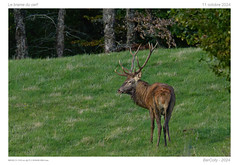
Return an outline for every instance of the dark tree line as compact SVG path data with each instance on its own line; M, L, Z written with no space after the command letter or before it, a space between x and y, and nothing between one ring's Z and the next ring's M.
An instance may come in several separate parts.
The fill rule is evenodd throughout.
M104 43L105 51L106 53L111 52L113 52L115 48L115 34L114 30L115 18L115 10L113 9L103 9L103 13L104 29Z
M147 10L117 9L59 9L17 9L18 15L14 14L15 10L9 9L9 58L13 58L17 59L29 57L32 58L60 57L65 56L70 56L78 54L88 54L106 52L120 51L125 49L135 43L142 43L147 44L147 42L152 40L152 38L148 37L142 39L139 33L143 33L135 29L137 22L134 20L137 15L136 13L141 13L145 14ZM156 10L151 12L158 17L168 18L164 15L169 10ZM161 41L161 45L167 47L164 41ZM22 42L22 51L19 46ZM22 38L21 40L16 38L18 37ZM15 38L11 37L15 34ZM21 29L17 31L14 29Z
M28 57L35 58L58 57L57 52L61 52L64 50L63 56L70 56L78 54L89 53L97 53L102 52L102 45L100 47L97 45L102 44L102 36L103 32L101 32L103 27L101 22L96 21L92 21L92 16L96 16L101 14L99 10L77 10L71 9L67 10L47 9L17 9L21 15L22 21L25 26L25 35L27 39L27 43ZM15 35L17 35L16 31L17 25L14 20L19 18L14 16L14 10L10 9L9 12L9 58L17 59L18 58L16 50L17 50L17 41ZM66 13L61 15L62 11ZM100 27L99 29L96 27Z
M135 24L133 20L135 15L134 13L135 13L134 9L126 9L126 18L127 34L127 42L126 40L127 47L131 47L131 44L134 42L135 38L135 31L134 33Z
M115 45L115 26L114 28L115 20L115 9L103 9L103 13L104 29L104 49L106 53L110 52L117 51L117 49ZM125 18L126 30L127 31L126 36L126 45L122 47L124 47L127 48L133 46L131 45L135 40L135 23L133 19L134 19L134 9L126 9L126 14Z
M15 58L18 59L28 58L28 53L27 40L24 20L23 16L20 9L15 9L13 10L14 16L14 21L16 28L15 36L16 42L16 54ZM64 48L64 21L65 9L59 9L57 22L56 31L56 53L57 57L61 57L63 56ZM39 14L38 16L40 16ZM42 14L41 16L43 16Z
M25 24L23 20L23 15L22 17L21 10L19 9L14 9L14 20L16 27L15 35L16 43L16 59L20 59L28 57L27 38L26 37Z
M64 52L64 21L65 13L65 9L60 9L58 13L58 21L56 30L57 32L56 31L57 36L56 43L56 49L57 55L58 57L62 57Z

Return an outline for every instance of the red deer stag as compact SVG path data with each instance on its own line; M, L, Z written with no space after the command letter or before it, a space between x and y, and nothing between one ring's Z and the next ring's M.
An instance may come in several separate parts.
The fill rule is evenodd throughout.
M158 135L157 146L159 146L160 137L162 128L161 123L161 115L164 116L165 121L163 126L164 138L165 146L167 146L166 133L167 133L169 142L170 141L169 128L168 124L175 104L175 95L173 87L166 84L160 83L155 83L151 85L144 81L140 80L141 76L141 72L147 63L152 53L158 44L154 46L149 43L149 54L146 60L142 66L140 66L139 61L136 55L139 52L140 45L134 54L130 48L130 52L133 57L132 60L131 69L126 69L119 60L119 63L122 68L123 72L121 73L115 71L118 75L128 77L118 90L119 94L127 94L131 95L132 100L138 105L144 108L149 110L151 121L151 142L153 142L154 121L156 117L156 121L158 128ZM135 68L133 73L135 57L136 56L139 69L137 70Z

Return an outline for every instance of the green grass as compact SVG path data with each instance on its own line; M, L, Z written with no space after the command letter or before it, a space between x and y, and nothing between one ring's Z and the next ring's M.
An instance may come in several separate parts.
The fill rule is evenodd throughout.
M148 110L143 109L135 105L128 95L118 95L116 91L126 79L114 73L114 69L118 67L119 58L125 67L129 67L131 60L131 55L127 52L93 55L82 55L57 59L43 59L9 60L9 156L230 156L230 95L227 90L228 82L223 78L216 77L205 62L199 62L200 57L207 55L199 49L188 48L186 49L156 49L143 72L142 79L150 83L159 82L166 83L174 87L176 95L176 104L169 124L171 136L171 142L165 148L162 135L159 147L156 146L157 137L157 128L154 134L154 143L150 144L150 119ZM143 63L148 53L148 50L138 52L140 62Z

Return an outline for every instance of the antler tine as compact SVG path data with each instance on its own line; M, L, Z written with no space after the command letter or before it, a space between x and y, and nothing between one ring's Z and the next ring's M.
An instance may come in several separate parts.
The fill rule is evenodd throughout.
M124 76L127 77L128 75L124 73L125 74L119 73L117 72L115 68L114 72L120 76Z
M132 51L130 47L130 52L132 56L135 56L138 52L141 46L141 44L140 44L137 49L135 53L132 53Z
M128 72L128 69L124 68L119 59L119 65L121 66L124 73L120 73L115 70L117 69L113 70L116 71L114 72L121 76L126 76L126 77L130 74L125 71L126 69Z
M154 47L153 45L153 51L155 49L158 44L158 43L157 41Z
M138 57L136 55L138 67L141 68L141 67L139 63ZM136 74L136 71L135 72Z
M158 43L158 41L155 45L154 47L153 45L149 43L149 47L150 51L148 56L146 60L142 66L140 66L138 58L137 59L138 67L139 67L138 71L134 72L137 73L139 73L144 67L147 63L149 59L150 58L152 53L156 47Z
M152 45L149 41L148 46L149 44L149 50L151 50Z
M128 74L127 72L131 72L128 69L123 67L123 65L121 63L119 59L119 64L121 66L122 69L125 74ZM125 70L127 70L125 71ZM126 71L128 71L126 72Z
M134 66L135 56L138 52L141 46L141 44L140 44L137 49L135 53L132 53L131 47L130 49L130 54L133 56L131 66L130 72L132 73Z
M134 67L135 55L134 53L133 55L131 48L130 49L130 54L133 56L131 66L130 72L131 70L131 73Z
M133 57L132 61L131 68L130 70L124 67L123 66L120 61L119 59L119 64L121 67L123 71L123 73L120 73L116 71L116 70L115 68L115 73L116 73L121 76L126 76L126 77L130 75L132 76L135 72L136 72L136 68L134 71L134 73L133 72L135 57L135 56L138 57L136 55L138 52L140 48L141 44L140 44L135 53L132 53L132 51L130 47L130 52Z

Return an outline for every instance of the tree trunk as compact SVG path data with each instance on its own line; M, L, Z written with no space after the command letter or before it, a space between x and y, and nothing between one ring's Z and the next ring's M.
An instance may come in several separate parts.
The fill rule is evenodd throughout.
M132 9L126 9L126 19L127 35L127 43L126 41L127 47L131 47L131 45L133 42L135 38L135 36L134 29L135 25L133 21L134 15L134 10Z
M58 20L56 32L57 36L56 47L57 55L58 57L62 57L63 56L64 48L64 21L65 13L65 9L59 9L58 16Z
M115 10L113 9L103 9L103 13L104 29L104 39L105 53L113 52L115 48L115 35L114 31L115 15Z
M25 25L23 21L23 17L21 13L21 10L19 9L14 9L14 20L16 27L15 40L16 38L16 59L22 59L28 57L27 42L25 27Z

